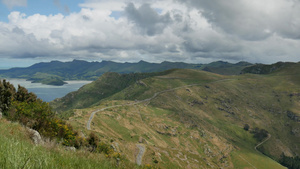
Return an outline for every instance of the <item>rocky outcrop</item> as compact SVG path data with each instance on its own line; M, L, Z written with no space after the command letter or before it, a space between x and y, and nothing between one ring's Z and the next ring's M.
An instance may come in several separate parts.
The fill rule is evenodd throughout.
M300 128L294 128L291 130L291 134L297 136L295 137L300 137Z
M76 148L74 147L65 147L65 150L75 152L76 150Z
M147 86L143 81L139 80L140 81L136 81L136 82L138 85L147 87Z
M287 116L292 120L298 122L300 122L300 116L298 116L294 113L291 111L287 111Z
M156 124L156 132L159 134L169 136L173 136L173 137L177 136L177 127L175 127L169 126L163 123L158 123L160 124Z
M204 104L202 101L194 100L188 103L190 106L199 105L200 106Z
M34 144L39 145L37 144L42 144L43 142L42 138L41 137L41 136L38 131L28 128L27 129L29 133L30 138L31 138L34 143Z

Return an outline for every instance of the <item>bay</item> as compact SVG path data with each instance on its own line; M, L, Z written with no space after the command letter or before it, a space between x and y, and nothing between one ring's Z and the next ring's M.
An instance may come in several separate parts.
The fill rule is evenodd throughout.
M77 90L84 85L93 82L91 81L65 81L69 84L66 84L62 86L58 86L46 85L39 83L31 83L30 81L26 81L26 79L6 79L6 81L8 81L15 86L16 90L18 86L18 84L26 88L29 92L33 92L34 93L40 98L44 101L48 102L52 101L57 98L60 98L64 96L69 93Z

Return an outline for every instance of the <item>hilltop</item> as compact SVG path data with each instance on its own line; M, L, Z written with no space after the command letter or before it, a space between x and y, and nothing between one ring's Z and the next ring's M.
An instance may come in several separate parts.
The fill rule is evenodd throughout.
M113 79L118 79L123 75L115 73L104 74L96 81L65 97L51 103L55 109L76 128L81 129L87 133L91 132L86 127L89 120L91 131L96 132L104 140L111 141L117 150L125 153L127 158L134 163L141 152L141 147L145 147L145 152L142 156L142 164L151 164L158 167L167 168L257 168L285 168L276 162L282 160L282 154L289 157L295 157L300 154L299 144L300 130L300 111L299 103L300 99L299 62L262 75L245 73L241 75L231 76L216 74L199 70L185 69L175 69L156 75L139 78L125 85L121 85L120 81ZM83 105L77 104L73 106L69 103L80 103L80 99L83 103L92 100L89 104ZM123 86L115 91L113 86ZM97 93L102 96L97 98L92 93ZM264 142L255 148L260 142ZM246 124L249 128L245 129Z
M89 62L81 60L74 60L70 62L65 62L55 61L38 63L26 68L13 68L6 70L0 70L0 77L2 76L8 78L24 78L30 81L35 82L39 82L44 84L55 85L63 85L65 80L96 80L98 77L107 72L115 72L123 74L131 73L135 73L156 72L177 68L188 69L204 69L204 70L221 74L239 74L242 69L253 64L245 62L241 62L234 64L226 62L219 61L208 64L191 64L180 62L173 62L151 63L142 61L135 63L121 63L109 61L95 62Z

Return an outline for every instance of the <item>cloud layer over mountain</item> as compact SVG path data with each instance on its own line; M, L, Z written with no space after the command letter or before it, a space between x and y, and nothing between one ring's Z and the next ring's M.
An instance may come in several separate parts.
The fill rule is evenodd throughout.
M165 60L174 61L197 62L208 62L216 60L238 61L243 60L254 62L272 63L278 61L300 61L300 0L294 0L226 0L166 0L162 1L152 0L145 2L137 0L128 1L114 0L107 1L101 0L88 0L83 3L79 4L81 8L80 12L75 12L65 15L61 14L47 15L36 14L27 16L26 14L14 10L8 15L9 22L0 22L0 58L47 58L60 59L68 57L74 59L129 61L135 61L144 60L154 62L160 62ZM27 1L1 1L10 8L16 5L25 6Z

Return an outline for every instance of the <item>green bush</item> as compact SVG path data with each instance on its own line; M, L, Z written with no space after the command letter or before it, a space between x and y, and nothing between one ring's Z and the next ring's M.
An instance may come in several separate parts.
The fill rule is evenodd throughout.
M257 141L261 142L262 141L267 137L268 137L268 131L267 131L264 129L260 129L256 127L252 132L254 135L253 136Z
M28 127L36 130L43 136L52 139L56 139L64 145L67 146L73 146L78 149L81 147L90 147L92 152L103 153L109 158L113 157L116 159L121 157L120 153L114 152L110 145L100 141L99 137L95 134L91 133L87 139L83 138L78 135L78 132L74 131L72 127L63 120L57 117L55 113L51 109L48 103L44 102L40 99L37 99L36 95L32 93L28 93L28 91L26 88L19 86L17 91L10 83L3 80L3 82L0 81L0 107L4 114L9 120L13 121L17 121L22 124Z

